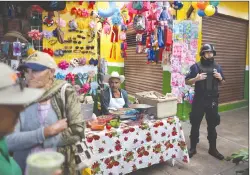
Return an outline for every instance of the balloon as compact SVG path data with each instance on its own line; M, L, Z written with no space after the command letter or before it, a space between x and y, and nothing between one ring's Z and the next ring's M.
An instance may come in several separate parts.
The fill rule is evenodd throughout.
M129 12L133 14L137 14L137 10L135 10L133 9L132 4L134 2L130 2L127 4L127 8Z
M200 1L202 2L197 2L197 6L200 10L204 10L208 4L208 2Z
M198 2L192 2L192 6L195 10L196 9L198 8L197 3Z
M203 10L201 10L199 9L197 13L200 17L202 17L206 16L206 15Z
M210 5L213 5L215 7L219 5L219 1L210 1Z
M98 9L98 15L101 17L106 17L104 18L110 17L117 11L116 4L115 2L109 2L109 8L106 10Z
M174 8L175 10L179 10L183 7L183 3L179 1L174 1Z
M207 16L211 16L214 15L216 10L214 6L210 5L208 5L205 9L204 11Z

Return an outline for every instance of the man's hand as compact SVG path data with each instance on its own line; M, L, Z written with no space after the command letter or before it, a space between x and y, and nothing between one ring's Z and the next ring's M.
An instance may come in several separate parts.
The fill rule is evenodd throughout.
M195 76L195 81L199 81L204 80L207 78L207 73L200 73L202 74L197 74L196 78Z
M55 123L49 126L44 129L44 136L47 137L56 135L61 132L68 127L67 120L68 119L61 119L63 120L59 120Z
M205 73L203 73L199 74L199 72L195 78L193 78L186 80L185 81L186 84L191 86L197 82L198 81L205 80L207 78L207 74Z
M214 72L213 76L218 79L220 80L218 81L222 81L222 77L220 73L216 72Z

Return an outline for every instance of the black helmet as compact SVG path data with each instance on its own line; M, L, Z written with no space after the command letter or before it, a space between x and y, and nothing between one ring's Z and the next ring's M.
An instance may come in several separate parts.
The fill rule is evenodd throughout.
M216 52L214 46L211 44L204 44L201 48L200 52L200 56L204 56L204 52L208 51L212 51L214 56L216 56Z

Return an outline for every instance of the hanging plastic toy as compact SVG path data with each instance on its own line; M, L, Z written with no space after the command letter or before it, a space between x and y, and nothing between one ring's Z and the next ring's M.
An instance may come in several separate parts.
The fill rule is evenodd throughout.
M121 44L121 56L122 58L126 58L127 56L126 52L127 48L127 42L125 41L124 40Z
M78 26L76 21L73 19L69 21L69 25L70 29L75 30L76 30Z
M9 51L9 42L5 42L2 47L2 50L5 55L8 55Z
M89 83L85 83L82 87L81 92L82 90L82 93L86 94L86 92L87 94L90 89L90 84Z
M116 3L114 2L109 2L109 8L106 10L98 9L98 15L101 17L105 17L106 18L110 17L115 13L117 9L116 8Z
M22 45L21 47L21 42L17 41L18 42L13 42L13 56L21 56L21 51Z
M83 78L83 74L82 73L78 73L77 76L78 81L79 80L81 87L84 83Z
M110 27L109 23L105 23L103 26L103 30L106 35L109 35L111 31L111 25Z
M72 85L75 85L75 75L72 73L68 73L66 76L66 80L72 83Z
M94 9L95 1L89 1L88 9Z
M164 38L164 29L161 29L163 28L159 26L157 30L158 44L159 48L164 48L165 47Z
M69 67L69 63L68 63L64 60L62 61L60 61L58 65L59 68L63 70L65 70Z
M91 82L90 85L91 89L90 87L90 92L88 93L95 95L97 94L97 90L99 85L98 84L97 82Z
M29 56L33 54L34 52L35 54L35 49L34 48L30 43L28 46L27 52L27 56Z
M160 15L159 20L162 21L167 21L169 17L168 16L167 10L166 7L164 7Z
M180 10L183 6L183 3L180 1L174 1L174 7L172 7L176 10Z
M60 80L64 80L66 76L63 74L59 72L58 72L55 77L56 79Z

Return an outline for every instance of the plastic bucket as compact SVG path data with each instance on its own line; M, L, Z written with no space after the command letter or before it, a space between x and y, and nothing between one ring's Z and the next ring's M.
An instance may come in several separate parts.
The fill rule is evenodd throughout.
M81 104L81 108L84 121L87 121L92 120L93 111L94 105L95 104Z
M52 175L56 172L54 171L61 169L61 166L65 159L63 155L61 153L49 151L45 151L47 152L40 152L31 154L27 159L27 169L28 175Z

